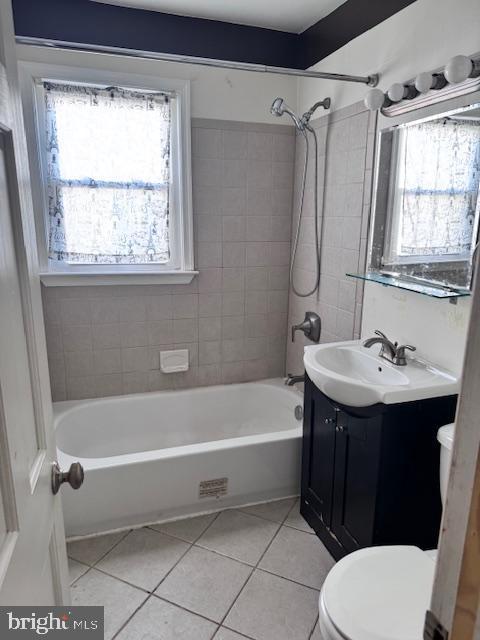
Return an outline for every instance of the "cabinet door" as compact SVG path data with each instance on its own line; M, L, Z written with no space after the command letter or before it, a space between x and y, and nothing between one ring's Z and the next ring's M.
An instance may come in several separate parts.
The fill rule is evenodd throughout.
M305 396L305 411L303 445L302 478L302 500L306 500L317 515L327 527L331 527L334 470L336 410L327 399L311 382L307 380Z
M372 544L374 531L377 488L380 452L381 418L357 418L340 411L337 416L336 435L334 487L332 518L332 530L347 552Z

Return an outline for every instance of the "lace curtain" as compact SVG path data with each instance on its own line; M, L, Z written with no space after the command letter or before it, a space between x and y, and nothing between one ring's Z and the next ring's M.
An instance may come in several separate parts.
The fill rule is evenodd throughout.
M396 210L401 214L395 253L399 256L431 256L460 254L468 255L472 249L473 237L480 203L479 194L480 172L480 125L478 121L446 119L403 128L400 149L399 185Z
M62 84L44 83L46 124L49 233L49 259L80 264L129 264L164 263L169 261L170 147L171 108L169 95L162 93L147 93L119 88L103 88Z

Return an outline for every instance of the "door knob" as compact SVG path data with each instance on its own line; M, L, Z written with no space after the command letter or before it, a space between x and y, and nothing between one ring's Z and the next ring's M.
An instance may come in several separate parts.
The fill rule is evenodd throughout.
M82 465L78 462L72 463L68 471L69 472L62 472L57 461L52 464L52 491L55 496L63 483L68 482L73 489L76 490L82 486L84 479L84 470Z

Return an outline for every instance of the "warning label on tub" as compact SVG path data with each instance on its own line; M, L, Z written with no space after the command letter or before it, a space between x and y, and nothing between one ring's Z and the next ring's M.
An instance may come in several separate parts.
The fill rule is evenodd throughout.
M219 498L219 497L227 495L228 491L228 478L218 478L216 479L206 480L199 482L199 498L215 497Z

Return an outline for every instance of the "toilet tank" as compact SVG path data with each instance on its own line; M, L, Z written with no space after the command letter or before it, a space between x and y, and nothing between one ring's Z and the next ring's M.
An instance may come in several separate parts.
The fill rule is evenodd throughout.
M439 429L437 436L437 438L441 446L440 461L440 487L442 503L444 506L448 484L449 474L451 464L454 430L455 425L453 423L444 426Z

